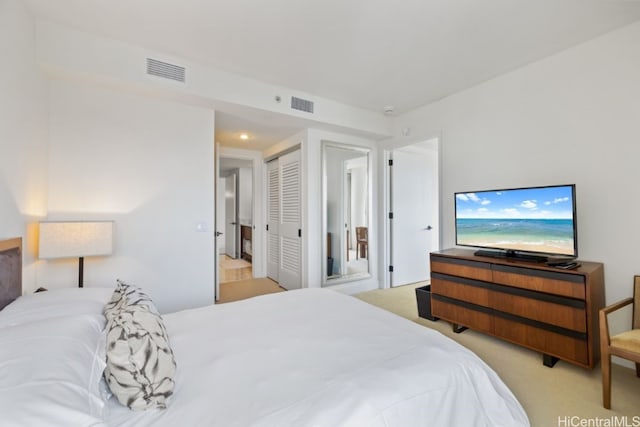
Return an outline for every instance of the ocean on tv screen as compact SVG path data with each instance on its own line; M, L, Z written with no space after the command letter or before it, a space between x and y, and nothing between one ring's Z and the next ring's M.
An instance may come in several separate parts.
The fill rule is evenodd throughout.
M522 251L553 253L572 255L574 251L574 228L572 219L506 219L484 218L458 218L457 223L457 244L479 247L506 249Z

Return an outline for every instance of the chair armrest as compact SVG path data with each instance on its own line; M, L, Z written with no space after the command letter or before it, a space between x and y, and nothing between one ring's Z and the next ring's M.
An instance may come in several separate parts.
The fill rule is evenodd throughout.
M610 345L610 338L608 320L607 315L628 305L633 303L634 299L629 297L608 306L599 310L600 332L600 336L601 354L604 355L608 354L608 349Z
M604 315L607 315L614 311L615 311L623 307L632 303L633 303L634 299L630 297L629 297L608 306L600 310Z

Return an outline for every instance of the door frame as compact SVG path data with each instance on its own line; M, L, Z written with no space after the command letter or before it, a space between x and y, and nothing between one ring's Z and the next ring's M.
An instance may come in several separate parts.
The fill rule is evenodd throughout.
M392 280L392 272L390 272L388 267L393 264L392 244L393 232L393 226L392 221L389 217L389 212L392 212L391 193L392 175L390 171L389 161L392 160L392 155L393 151L415 145L433 141L437 149L438 166L437 177L438 181L436 198L439 204L437 217L434 222L438 232L436 236L438 249L441 249L442 235L442 204L441 200L442 188L442 139L439 135L434 137L426 138L408 143L400 144L389 147L383 150L383 157L382 172L384 182L383 189L382 212L384 240L383 251L382 255L383 261L380 267L383 288L390 288Z
M222 146L219 146L216 155L216 161L219 165L219 157L236 159L249 160L252 162L253 174L253 187L252 194L253 204L252 209L253 221L252 238L252 251L253 253L252 262L253 278L266 277L266 249L263 245L265 236L264 231L265 226L263 212L265 198L262 179L264 174L263 168L264 166L262 152L254 150L248 150ZM217 187L218 183L219 172L217 172L215 178ZM217 275L216 281L219 280Z

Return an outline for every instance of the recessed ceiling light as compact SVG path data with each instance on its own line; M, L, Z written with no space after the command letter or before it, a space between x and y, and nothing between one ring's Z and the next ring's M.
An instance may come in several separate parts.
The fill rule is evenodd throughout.
M243 140L248 140L249 138L248 134L244 133L241 133L240 135L240 139Z

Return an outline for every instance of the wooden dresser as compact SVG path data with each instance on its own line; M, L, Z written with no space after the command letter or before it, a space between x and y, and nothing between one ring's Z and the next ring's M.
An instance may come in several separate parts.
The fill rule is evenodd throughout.
M582 266L573 270L564 270L541 264L508 259L475 256L473 250L450 249L431 253L431 300L433 316L451 322L456 332L469 328L498 337L542 353L544 365L551 367L560 359L588 368L593 368L599 360L598 310L604 307L604 269L601 263L579 261Z

